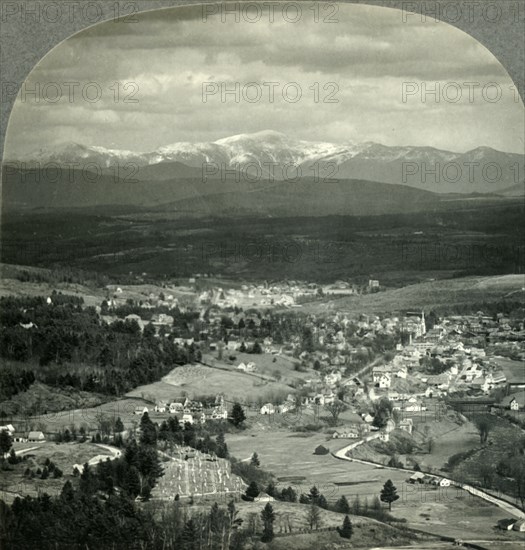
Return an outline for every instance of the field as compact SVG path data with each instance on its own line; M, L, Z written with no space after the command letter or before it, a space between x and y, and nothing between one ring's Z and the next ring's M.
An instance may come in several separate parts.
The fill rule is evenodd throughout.
M12 470L2 472L2 483L0 497L9 502L18 495L36 496L39 492L44 491L51 495L59 494L66 480L72 477L74 465L88 462L96 457L106 456L110 458L115 457L119 451L112 447L85 442L64 443L58 444L50 442L34 443L15 443L14 448L18 456L27 456L25 460L16 465L11 466ZM27 467L35 471L39 468L42 469L47 458L48 458L63 471L63 477L55 479L51 476L47 479L43 480L38 476L32 479L26 479L23 474Z
M301 372L294 369L294 366L301 363L292 357L284 355L275 355L270 353L254 354L243 353L236 351L231 353L235 358L234 362L228 359L230 353L225 352L223 360L219 360L216 353L203 354L203 362L211 365L234 370L242 361L246 364L250 362L254 362L256 366L255 374L270 378L277 378L284 383L292 383L298 379L315 378L319 376L317 372L311 369L305 372Z
M286 550L290 549L303 550L309 549L316 550L331 550L335 548L374 548L382 544L389 544L397 547L402 544L408 544L416 542L413 534L404 532L401 526L387 525L370 518L349 514L354 530L351 542L343 540L336 532L327 532L300 534L298 532L310 529L307 516L309 507L301 504L276 501L272 501L272 506L276 515L274 530L276 537L271 544L271 548ZM253 502L237 501L236 506L245 525L254 517L259 522L260 514L267 501L263 499L257 499ZM331 528L341 526L344 517L342 514L320 509L320 528ZM427 538L422 536L411 549L442 548L446 547L441 545L433 545L427 546ZM291 535L286 532L289 523L292 527Z
M102 415L105 419L111 420L115 420L120 417L125 426L128 428L138 425L140 420L140 416L134 414L135 408L139 406L146 406L151 407L152 403L147 403L142 399L138 398L132 399L123 398L105 403L99 406L83 409L73 409L49 414L45 414L31 417L30 422L44 431L50 433L55 433L60 430L69 429L73 424L78 428L83 427L87 430L97 430L99 425L99 419Z
M276 474L280 487L291 485L299 492L306 492L314 483L330 502L344 494L351 503L358 494L362 503L366 497L369 502L378 495L385 481L391 478L401 498L393 505L392 512L396 517L404 517L409 521L408 525L442 535L448 535L451 531L450 524L455 523L454 532L462 538L480 539L484 537L515 540L513 535L495 533L492 528L498 520L508 516L497 507L489 505L461 490L454 488L430 489L426 486L415 486L406 483L407 473L364 464L339 460L330 455L313 455L316 445L321 444L333 451L349 443L336 440L328 440L326 435L317 434L309 435L279 431L251 432L240 434L227 434L226 441L231 454L239 458L246 458L257 451L263 468ZM432 522L430 530L427 519L417 514L427 514L426 507L430 507ZM458 517L463 517L463 523L458 523Z
M243 399L252 392L256 395L267 392L286 392L291 390L283 383L265 381L255 376L241 372L229 372L200 365L186 365L174 369L159 382L137 387L126 395L130 397L141 397L155 401L160 400L168 400L175 397L179 397L184 394L188 396L225 394L231 400Z
M507 378L507 382L518 383L525 383L525 365L523 361L517 361L502 357L494 357L493 359L496 364L501 368Z

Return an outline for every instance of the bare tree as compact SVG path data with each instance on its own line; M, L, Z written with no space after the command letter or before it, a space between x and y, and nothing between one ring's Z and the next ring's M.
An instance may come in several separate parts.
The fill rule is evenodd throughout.
M321 517L321 513L319 507L313 504L309 508L307 514L307 520L311 530L315 529L318 530L322 522Z
M337 425L338 420L341 413L347 409L347 406L343 402L339 400L335 400L334 402L330 404L325 407L332 416L331 422L334 426Z

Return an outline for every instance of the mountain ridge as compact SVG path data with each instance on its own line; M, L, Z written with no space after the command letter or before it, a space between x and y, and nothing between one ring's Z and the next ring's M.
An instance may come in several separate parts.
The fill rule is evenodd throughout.
M150 152L135 152L67 142L54 150L42 149L22 160L6 162L38 168L47 163L69 166L75 163L103 171L116 167L136 167L140 181L175 180L182 177L198 177L197 169L204 175L222 178L223 172L234 170L244 173L247 178L284 180L316 174L320 179L354 179L399 184L439 193L497 193L522 182L519 177L525 156L514 153L506 153L483 145L462 154L427 146L388 146L368 141L358 143L351 141L340 143L299 140L273 130L265 130L257 133L232 135L212 142L177 142L160 147Z

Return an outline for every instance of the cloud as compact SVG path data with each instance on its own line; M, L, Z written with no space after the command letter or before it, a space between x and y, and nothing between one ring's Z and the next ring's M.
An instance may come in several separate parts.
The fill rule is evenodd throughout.
M78 82L80 91L93 82L101 89L101 98L91 103L80 94L72 102L66 92L58 103L17 99L10 121L5 150L26 152L71 139L85 144L144 151L177 141L208 141L238 133L274 129L302 139L377 141L390 145L404 144L425 145L461 151L484 145L515 152L523 148L523 104L515 100L511 80L493 55L468 35L444 23L414 21L402 22L400 10L358 5L340 5L335 25L315 20L314 13L303 2L301 20L293 25L276 12L273 24L263 17L256 24L228 15L223 23L220 14L202 19L202 6L157 10L137 15L138 23L124 24L109 22L92 27L57 46L33 69L26 84L29 89L54 83ZM402 101L403 83L414 82L420 92L425 84L442 87L451 81L463 86L463 82L497 83L504 95L494 104L483 98L479 88L474 103L469 103L467 89L458 103L417 93ZM222 102L220 92L203 101L201 88L206 81L232 87L237 81L244 92L248 83L256 83L264 92L259 102L233 101L231 95ZM303 95L298 103L288 102L282 91L289 82L297 82ZM270 102L265 85L276 81L274 102ZM338 103L325 102L331 90Z

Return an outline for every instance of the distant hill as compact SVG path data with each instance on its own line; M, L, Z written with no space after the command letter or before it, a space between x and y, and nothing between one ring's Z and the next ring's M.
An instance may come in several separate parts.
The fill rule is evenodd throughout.
M322 182L310 177L294 181L261 181L253 183L234 175L228 179L214 178L204 181L195 174L199 169L173 162L143 167L137 175L119 174L121 177L107 173L99 174L78 170L64 170L51 180L43 171L14 169L4 170L2 197L4 211L20 209L112 207L116 210L124 206L177 212L183 215L225 217L236 215L280 216L371 215L419 211L436 208L442 199L437 194L405 186L358 180L336 180L332 182ZM178 177L168 177L176 172Z
M525 197L525 183L522 182L498 191L498 195L502 196L511 197Z
M495 302L503 300L516 301L525 300L525 276L516 274L490 277L467 277L456 279L438 280L411 285L401 288L370 294L352 297L348 297L304 305L301 311L315 313L330 311L375 313L382 312L398 312L413 308L429 310L434 308L461 305L468 306L472 304Z

